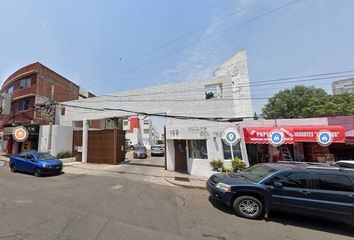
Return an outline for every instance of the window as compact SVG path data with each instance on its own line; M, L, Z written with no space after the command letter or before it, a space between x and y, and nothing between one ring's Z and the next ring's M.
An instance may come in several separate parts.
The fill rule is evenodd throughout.
M6 91L6 93L12 94L14 90L14 86L13 85L9 87Z
M20 89L22 89L30 87L31 83L31 78L24 78L26 79L21 79L20 82Z
M223 153L224 157L225 160L230 159L232 159L231 150L231 148L229 144L227 144L222 140ZM242 159L241 151L240 148L240 144L238 143L232 146L233 154L234 158L238 158Z
M258 164L239 172L244 177L254 182L258 182L276 172L278 170L276 169L266 165ZM267 184L267 183L265 184L270 185L272 184Z
M126 126L128 125L128 121L126 119L124 122L123 120L123 125Z
M149 129L144 129L143 132L145 134L149 134Z
M215 84L211 85L206 85L205 88L205 99L220 98L222 97L222 85L220 84Z
M265 184L269 185L273 185L274 182L278 182L282 184L284 186L282 187L299 188L307 188L307 182L308 174L300 172L288 172L286 173L282 173L275 176L269 181Z
M24 111L29 109L29 100L22 100L24 101L20 101L19 104L19 111Z
M144 120L144 125L149 125L150 123L150 121L148 120Z
M337 175L321 174L317 174L317 178L319 187L322 190L342 191L354 192L353 191L353 184L349 178L347 176L343 175Z
M190 158L203 159L208 159L207 149L206 140L188 140L189 156Z

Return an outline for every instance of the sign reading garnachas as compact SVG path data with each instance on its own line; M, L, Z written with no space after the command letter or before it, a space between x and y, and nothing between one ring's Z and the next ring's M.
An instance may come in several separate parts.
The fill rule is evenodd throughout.
M246 143L250 143L267 144L271 143L270 138L273 131L282 132L284 137L283 144L292 144L296 142L319 142L319 134L324 132L329 133L331 138L331 142L338 143L345 143L345 130L343 126L289 126L291 127L285 126L287 127L261 127L243 128Z

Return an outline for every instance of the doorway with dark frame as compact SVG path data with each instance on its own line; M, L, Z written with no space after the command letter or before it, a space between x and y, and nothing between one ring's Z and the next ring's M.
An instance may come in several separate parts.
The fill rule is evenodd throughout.
M175 156L175 171L180 172L187 172L187 157L186 144L186 140L174 140Z

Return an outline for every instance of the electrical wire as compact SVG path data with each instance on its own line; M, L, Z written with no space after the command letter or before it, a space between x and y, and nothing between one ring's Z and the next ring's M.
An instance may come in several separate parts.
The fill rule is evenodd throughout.
M167 57L173 54L190 47L202 42L206 40L219 35L230 31L238 27L240 27L257 20L282 9L299 1L301 0L294 0L279 6L247 20L236 25L234 25L221 31L211 34L206 37L200 39L187 44L174 50L145 62L131 69L129 69L120 73L121 74L125 74L134 71L143 67L159 60ZM97 85L110 80L114 78L107 78L90 85L87 88Z
M135 62L140 59L154 52L164 48L176 42L202 30L214 24L224 20L224 19L234 15L236 15L246 10L263 1L265 0L258 0L236 11L227 14L217 19L194 30L184 34L159 46L155 48L153 48L132 59L128 60L127 62L123 63L118 66L111 69L99 75L97 75L87 80L89 81L93 80L99 77L102 78L102 76L105 76L115 71L116 70L121 68L130 63ZM82 89L86 89L89 87L86 87Z

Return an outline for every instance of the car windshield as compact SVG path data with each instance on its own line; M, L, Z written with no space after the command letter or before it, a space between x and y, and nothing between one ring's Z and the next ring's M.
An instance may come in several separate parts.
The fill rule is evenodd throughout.
M48 153L37 153L36 156L38 160L52 160L57 158L52 155Z
M137 147L136 150L139 151L145 151L147 149L144 147Z
M267 165L259 164L254 166L253 166L244 170L239 172L240 175L254 182L258 182L268 176L277 171L278 170Z

